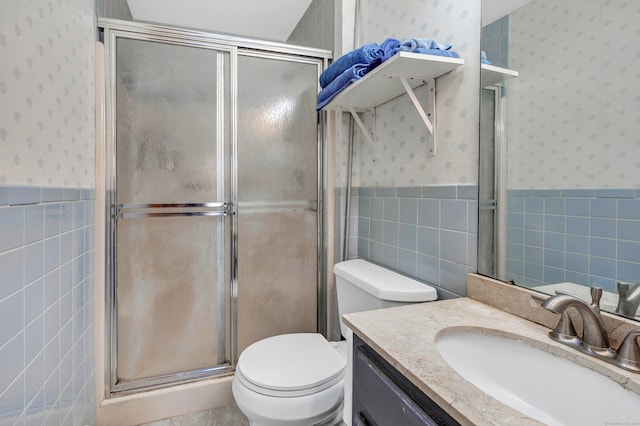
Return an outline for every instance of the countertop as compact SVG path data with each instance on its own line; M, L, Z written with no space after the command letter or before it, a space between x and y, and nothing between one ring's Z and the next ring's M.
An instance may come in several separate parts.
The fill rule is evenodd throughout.
M562 357L567 358L607 376L629 389L640 394L640 375L624 371L594 358L588 357L548 338L548 328L469 298L460 298L350 314L343 317L346 324L361 338L429 397L463 425L489 425L504 424L535 425L541 424L495 399L469 383L455 372L439 354L435 346L435 340L438 335L454 328L458 330L469 329L518 339Z

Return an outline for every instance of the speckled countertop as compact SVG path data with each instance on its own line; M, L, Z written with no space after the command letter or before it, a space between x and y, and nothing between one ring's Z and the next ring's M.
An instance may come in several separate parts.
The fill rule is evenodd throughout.
M551 340L548 336L549 329L535 323L469 298L461 298L372 311L348 314L343 317L346 324L359 336L428 396L463 425L539 425L540 423L501 403L469 383L455 372L439 354L435 346L435 339L439 334L454 330L473 329L481 332L519 339L531 345L572 360L607 376L629 389L640 394L640 374L629 373L596 359L585 356L569 348Z

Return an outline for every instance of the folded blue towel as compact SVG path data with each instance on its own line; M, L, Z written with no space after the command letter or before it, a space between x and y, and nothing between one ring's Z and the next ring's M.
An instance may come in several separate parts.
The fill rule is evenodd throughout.
M384 54L382 58L382 63L389 59L395 54L399 51L399 46L400 48L401 42L394 38L387 38L384 42L380 44L380 48L383 50Z
M381 63L384 52L377 43L368 43L340 57L322 72L319 79L320 85L323 88L327 87L333 80L354 65L359 64L371 65L372 68Z
M485 51L483 50L481 50L481 62L482 64L491 65L491 63L488 59Z
M371 64L356 64L346 70L327 85L318 95L318 103L317 110L321 109L335 97L340 92L352 83L362 78L371 68Z
M448 44L443 44L429 38L411 38L401 43L400 47L400 51L412 52L419 48L424 49L430 49L449 50L452 46Z
M425 54L430 55L441 56L446 57L459 58L459 56L456 52L448 50L418 48L413 51L413 53Z

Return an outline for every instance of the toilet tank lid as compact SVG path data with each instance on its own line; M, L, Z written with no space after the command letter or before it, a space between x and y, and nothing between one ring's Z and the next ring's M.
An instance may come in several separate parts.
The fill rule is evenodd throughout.
M435 288L399 274L390 270L371 263L361 259L354 259L334 264L334 273L338 276L352 283L363 290L382 300L402 302L419 302L432 301L437 299L437 293Z

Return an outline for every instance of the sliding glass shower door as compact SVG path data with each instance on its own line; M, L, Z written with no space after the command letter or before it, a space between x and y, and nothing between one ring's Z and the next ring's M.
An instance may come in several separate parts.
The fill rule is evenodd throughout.
M300 58L289 55L241 52L238 58L238 344L239 352L257 340L282 333L317 331L319 230L318 209L318 178L319 166L318 129L315 111L319 65L318 60Z
M230 323L231 267L230 251L233 204L231 189L231 61L233 49L213 46L199 47L139 39L130 36L115 38L115 73L115 137L113 174L115 187L111 195L113 254L112 275L114 312L112 318L112 391L122 391L207 376L216 370L229 371L232 364Z
M322 206L320 168L322 154L316 102L318 76L330 52L141 23L103 20L107 70L106 207L109 218L107 229L107 365L109 380L107 395L136 391L232 373L240 351L256 340L284 332L318 332L318 305L323 303L324 283L320 280L322 236L320 214Z

